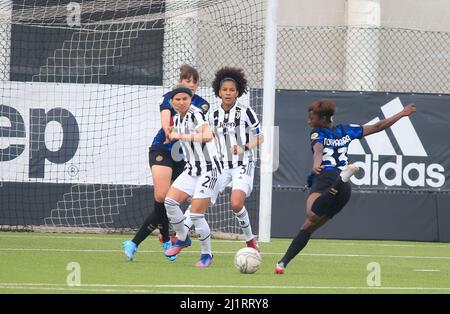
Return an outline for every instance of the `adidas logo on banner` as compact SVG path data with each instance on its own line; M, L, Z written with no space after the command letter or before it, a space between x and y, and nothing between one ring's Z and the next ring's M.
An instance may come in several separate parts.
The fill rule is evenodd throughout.
M351 181L356 185L369 185L376 186L381 183L387 186L401 186L406 185L410 187L423 187L427 186L435 188L442 187L445 183L444 167L440 164L436 163L427 164L428 155L409 117L404 117L395 124L390 127L400 151L403 155L398 155L392 141L385 130L368 136L364 138L370 150L371 155L367 153L359 140L353 140L349 147L348 154L355 155L365 155L365 161L358 161L353 163L362 169L363 177L352 177ZM403 105L398 97L381 107L384 116L388 118L403 110ZM395 162L387 162L380 165L379 156L395 156ZM425 162L412 162L405 165L405 160L411 157L419 157ZM370 125L381 120L377 117L366 124ZM387 173L394 173L394 176L388 178Z

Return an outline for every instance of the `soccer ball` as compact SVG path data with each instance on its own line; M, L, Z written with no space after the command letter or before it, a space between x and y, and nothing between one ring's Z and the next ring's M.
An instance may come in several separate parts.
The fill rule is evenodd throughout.
M237 269L242 273L249 274L255 273L260 267L261 263L261 256L258 251L253 248L246 247L239 250L236 254L234 260L234 264Z

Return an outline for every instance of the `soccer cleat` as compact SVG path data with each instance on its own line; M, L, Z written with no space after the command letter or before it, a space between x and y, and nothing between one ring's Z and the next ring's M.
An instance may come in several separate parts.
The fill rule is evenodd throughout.
M213 260L213 256L209 254L201 254L200 260L196 263L196 267L201 268L205 268L210 266Z
M178 239L177 240L170 248L164 251L164 253L167 257L177 255L181 252L181 250L191 245L191 240L189 236L188 235L184 241L182 241Z
M177 241L177 237L175 236L170 236L170 240L172 243L173 244ZM160 243L163 243L163 238L162 234L159 234L158 237Z
M170 240L166 242L164 242L162 244L164 252L168 250L172 247L172 243ZM169 261L175 261L175 260L177 256L175 255L171 255L173 256L166 256Z
M285 272L285 268L281 263L277 263L277 265L276 265L274 273L277 274L284 274Z
M343 182L348 182L353 175L359 170L359 167L354 165L355 164L349 164L345 169L341 171L340 175Z
M261 251L258 245L257 244L256 240L254 238L248 241L246 241L247 247L253 248L254 249L259 252L261 252Z
M134 253L135 254L137 250L137 246L133 241L129 240L122 242L122 248L129 261L133 261L134 257Z

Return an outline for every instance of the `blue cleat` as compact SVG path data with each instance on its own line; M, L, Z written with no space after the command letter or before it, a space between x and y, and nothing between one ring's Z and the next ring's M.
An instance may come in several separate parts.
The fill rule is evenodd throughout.
M129 261L133 261L134 257L134 253L135 254L137 250L137 246L133 241L129 240L122 242L122 248Z
M171 247L164 251L164 253L167 257L177 255L180 253L182 249L190 246L191 244L191 240L189 236L188 235L184 241L182 241L178 239L177 240Z
M196 267L201 268L205 268L210 266L213 260L213 256L209 254L201 254L200 260L196 263Z
M162 243L163 247L164 253L167 251L172 248L172 241L170 240L166 242L164 242ZM173 255L169 256L166 256L169 261L175 261L177 256L178 255Z
M170 239L173 245L177 240L177 237L175 236L170 236ZM163 243L163 238L162 234L159 234L158 237L160 243Z

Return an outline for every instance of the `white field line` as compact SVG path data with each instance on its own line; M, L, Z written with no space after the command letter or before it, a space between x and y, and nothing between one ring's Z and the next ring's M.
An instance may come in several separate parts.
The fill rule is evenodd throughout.
M338 244L342 246L360 246L383 247L401 247L424 248L441 248L450 249L450 245L444 245L440 244L436 245L431 242L427 244L393 244L373 243L361 242L363 243L345 242L349 240L333 240L329 241L320 239L312 239L312 244L318 244L333 245ZM119 241L123 241L130 238L130 236L126 237L92 237L70 236L48 236L26 235L4 235L0 233L0 238L32 238L55 239L86 240L104 240ZM214 242L232 243L243 242L238 240L228 240L214 239Z
M450 256L427 256L393 255L384 255L362 254L346 254L324 253L302 253L302 256L336 257L359 257L382 258L417 259L433 259L450 260ZM91 253L118 253L123 251L121 250L113 250L91 249L67 249L45 248L0 248L0 252L16 251L31 252L58 252L56 253L64 252ZM161 254L162 251L158 250L141 250L137 253L156 253ZM235 251L214 251L214 254L235 254ZM262 255L282 255L282 252L263 252ZM198 251L188 251L184 250L182 254L198 254Z
M5 285L0 284L0 289L19 290L38 290L53 291L88 292L94 292L99 293L97 292L112 293L137 293L144 294L142 293L153 294L155 293L160 294L194 294L194 292L190 292L182 291L165 291L161 290L155 291L156 290L128 289L88 289L72 287L38 287L40 286L33 287L17 285L9 285L3 286ZM196 293L207 294L211 292L195 292Z
M419 272L440 272L440 270L432 269L414 269L414 271Z
M0 288L11 289L53 290L82 291L107 292L128 292L147 293L162 292L157 288L182 289L202 288L209 289L248 289L271 290L303 290L307 289L328 290L370 290L374 291L381 290L405 290L410 291L414 290L421 291L450 291L450 287L387 287L349 286L292 286L252 285L186 285L175 284L153 285L142 285L98 284L84 284L72 287L61 284L35 283L0 283ZM171 290L170 293L178 293ZM195 292L199 294L204 292Z
M121 237L104 237L74 236L48 236L26 235L3 235L0 231L0 239L3 238L29 238L55 240L61 239L80 240L100 240L123 241L128 240L133 237L131 236L133 235L129 235ZM245 241L236 240L232 240L214 239L215 242L232 243L243 242ZM152 235L149 237L157 240L159 239L155 236Z
M441 248L450 249L450 245L434 245L433 243L425 244L391 244L385 243L387 244L379 243L361 243L345 242L349 240L342 240L342 243L337 241L329 242L324 242L322 243L322 240L316 239L319 241L315 242L315 244L319 244L318 243L328 245L336 245L336 244L344 246L359 246L380 247L395 247L416 248Z

